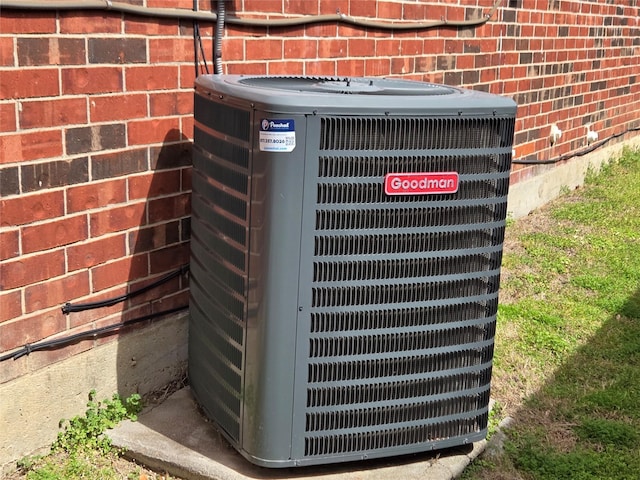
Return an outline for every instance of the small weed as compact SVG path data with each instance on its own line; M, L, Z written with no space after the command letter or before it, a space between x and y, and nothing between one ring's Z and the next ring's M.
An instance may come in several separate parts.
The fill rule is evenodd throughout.
M490 439L491 437L497 430L503 414L503 407L501 403L496 401L493 405L493 407L489 413L488 430L487 439Z
M92 390L89 394L89 400L87 404L87 409L84 416L77 416L67 421L61 419L60 426L65 429L58 434L57 440L53 443L53 450L61 449L67 452L72 452L82 448L90 448L108 452L111 447L111 440L106 436L102 435L104 431L115 426L124 419L136 420L138 414L142 408L141 398L139 394L134 394L124 400L117 394L113 395L111 399L100 402L95 401L96 391Z
M26 457L16 463L19 471L28 480L72 480L89 479L114 480L122 478L113 466L120 461L119 452L112 448L111 441L104 433L107 429L112 428L125 419L135 420L143 407L140 395L134 394L125 399L116 394L102 402L96 401L96 393L93 389L89 394L87 409L84 416L77 416L69 420L60 420L60 427L64 429L58 434L49 455Z

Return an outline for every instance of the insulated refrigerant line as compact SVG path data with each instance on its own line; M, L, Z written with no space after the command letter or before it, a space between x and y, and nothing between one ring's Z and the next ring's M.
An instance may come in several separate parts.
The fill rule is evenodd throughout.
M121 329L138 323L185 310L187 310L189 306L181 306L169 310L158 312L139 317L126 321L95 329L81 332L76 334L26 345L14 352L0 356L0 362L11 359L16 360L35 351L54 349L82 340L99 337L109 333L115 332Z
M364 28L371 28L385 30L418 30L443 27L463 28L481 26L489 21L501 4L503 0L496 0L487 13L474 20L450 21L446 19L427 21L385 21L369 20L353 17L342 13L288 17L277 19L262 19L248 18L226 15L224 19L224 23L249 27L286 27L333 22L344 23ZM174 8L156 8L132 5L110 0L0 0L0 8L8 8L26 10L104 10L150 17L208 21L217 23L218 13Z
M129 299L151 290L167 282L176 277L183 275L189 271L189 265L185 264L178 269L165 275L154 282L137 290L132 291L126 294L102 301L79 304L75 304L67 303L61 307L64 314L111 306L125 301Z
M640 127L636 127L634 128L628 128L621 132L610 136L586 148L573 153L570 153L556 157L557 158L539 160L535 159L516 159L512 160L512 164L523 165L543 165L554 164L574 158L584 156L598 149L614 139L625 135L631 132L640 131Z

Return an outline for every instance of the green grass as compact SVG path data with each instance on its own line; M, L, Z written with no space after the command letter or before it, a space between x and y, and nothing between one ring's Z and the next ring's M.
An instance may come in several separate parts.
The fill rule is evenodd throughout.
M475 463L465 472L464 479L568 479L591 480L640 479L640 153L627 151L619 161L612 162L597 175L590 174L585 187L564 196L530 217L510 222L505 250L501 303L499 311L494 368L494 397L517 422L509 431L503 456Z

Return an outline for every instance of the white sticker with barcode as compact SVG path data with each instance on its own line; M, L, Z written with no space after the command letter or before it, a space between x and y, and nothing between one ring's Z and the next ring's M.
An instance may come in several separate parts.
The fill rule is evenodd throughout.
M259 136L259 147L260 151L275 152L292 152L295 148L296 144L295 123L293 119L265 119L261 120Z

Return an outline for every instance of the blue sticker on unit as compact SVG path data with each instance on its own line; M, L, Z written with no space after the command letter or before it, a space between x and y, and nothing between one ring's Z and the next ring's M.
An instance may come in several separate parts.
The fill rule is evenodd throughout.
M293 119L261 119L261 131L270 131L291 132L295 131L295 123Z
M296 145L295 123L293 119L266 119L261 120L260 124L259 141L259 148L261 151L274 152L289 152L293 151Z

